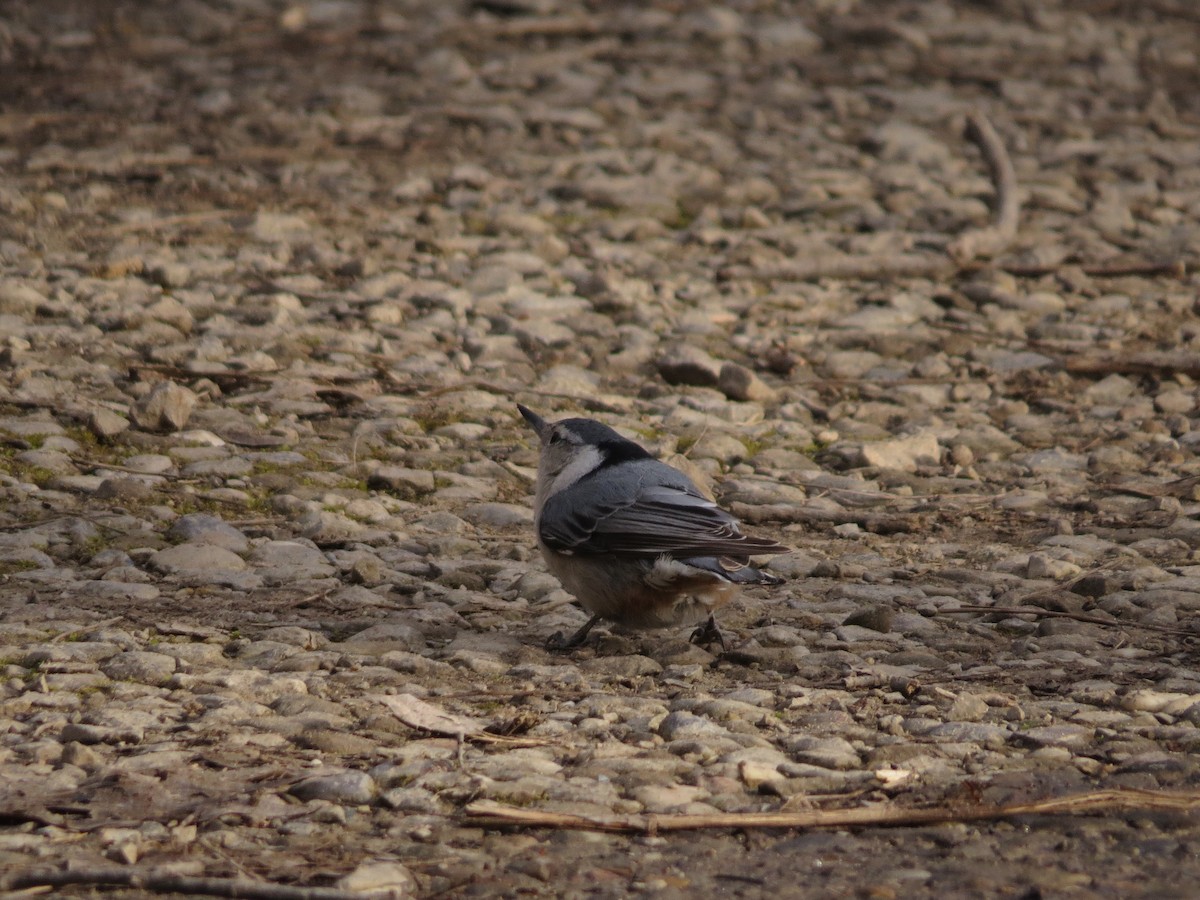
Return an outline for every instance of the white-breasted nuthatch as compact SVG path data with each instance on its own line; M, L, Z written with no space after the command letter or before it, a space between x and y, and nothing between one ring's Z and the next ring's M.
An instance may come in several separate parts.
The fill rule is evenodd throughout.
M684 473L656 459L642 447L599 422L579 417L550 423L518 403L519 412L538 434L541 447L535 497L535 525L538 545L551 571L592 617L566 642L556 633L547 646L563 648L578 646L601 618L632 628L656 628L707 621L692 638L723 640L712 613L730 600L741 584L780 584L783 580L749 565L751 555L787 553L790 549L774 541L742 534L736 519L703 494Z

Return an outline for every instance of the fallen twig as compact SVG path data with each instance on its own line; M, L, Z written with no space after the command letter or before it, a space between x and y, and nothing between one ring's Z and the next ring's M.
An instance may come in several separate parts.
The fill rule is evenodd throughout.
M1113 789L1096 791L1028 803L998 806L907 808L883 805L836 810L818 810L793 812L586 816L510 807L490 800L474 801L464 808L465 817L471 824L520 826L652 834L659 832L707 829L789 828L828 828L866 826L889 827L955 822L1008 819L1027 815L1068 815L1139 810L1190 812L1200 809L1200 790L1165 792L1130 789Z
M740 519L751 524L774 523L804 524L814 526L833 526L852 523L871 533L882 534L910 533L918 529L922 521L921 516L914 514L891 514L847 509L825 510L799 507L793 503L761 504L757 505L735 502L730 505L731 512Z
M1139 375L1165 375L1185 374L1193 378L1200 377L1200 353L1182 351L1149 351L1133 353L1078 356L1064 360L1064 369L1072 374L1083 375L1106 376L1110 374Z
M989 612L1006 615L1030 615L1041 618L1063 618L1081 622L1119 628L1134 628L1185 637L1199 637L1200 633L1194 630L1175 628L1147 623L1126 622L1080 613L1075 613L1067 611L1043 609L1035 607L1017 607L974 605L962 605L958 607L939 610L940 614L976 612Z
M1091 277L1152 276L1165 275L1183 279L1188 270L1185 260L1175 258L1158 260L1136 259L1125 259L1089 264L1078 264L1078 268L1085 274ZM1044 265L1011 263L999 266L1003 271L1018 277L1039 277L1057 273L1069 267L1071 263L1048 264Z
M372 896L381 897L389 895L383 892L365 892L326 887L304 887L253 881L243 878L198 877L116 867L110 868L85 868L24 872L0 877L0 893L46 887L52 888L73 885L117 885L158 893L175 893L255 900L369 900Z
M993 257L1006 250L1016 235L1019 219L1020 206L1015 170L1004 144L992 124L982 111L977 110L968 115L965 134L978 145L987 163L995 189L996 219L991 226L967 232L951 243L947 249L950 256L961 266L981 257Z
M941 278L951 275L956 266L943 256L932 254L895 254L883 256L862 256L829 254L821 257L793 260L766 266L730 266L722 269L717 276L724 280L744 278L787 281L814 281L822 278L872 280L905 277Z

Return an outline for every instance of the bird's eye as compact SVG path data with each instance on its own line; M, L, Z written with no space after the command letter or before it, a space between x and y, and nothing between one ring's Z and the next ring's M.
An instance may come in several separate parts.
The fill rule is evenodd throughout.
M557 431L552 431L549 441L550 445L561 443L563 439L561 434Z

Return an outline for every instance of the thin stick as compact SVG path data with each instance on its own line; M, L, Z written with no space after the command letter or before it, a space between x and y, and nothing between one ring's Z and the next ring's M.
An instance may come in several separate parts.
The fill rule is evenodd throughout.
M371 897L388 897L387 892L364 892L322 887L304 887L252 881L240 878L193 877L126 868L81 868L68 870L32 871L0 877L0 893L42 887L61 887L69 885L117 885L159 893L195 894L244 900L367 900Z
M1120 628L1137 628L1171 635L1200 637L1200 631L1176 628L1146 623L1125 622L1079 613L1030 607L1018 607L971 605L964 605L954 608L938 610L940 614L975 612L991 612L1006 615L1030 615L1042 618L1063 618L1081 622Z
M1200 789L1175 793L1131 789L1101 790L1029 803L995 806L917 808L907 809L886 805L837 810L761 813L720 813L714 814L582 816L511 807L488 800L475 801L464 808L466 819L473 824L520 826L652 834L659 832L711 829L786 828L828 828L866 826L889 827L942 823L1006 819L1030 815L1074 815L1103 812L1142 810L1190 812L1200 808Z
M995 190L996 218L991 226L966 233L950 244L948 254L961 266L981 257L994 257L1005 250L1016 236L1020 210L1016 173L1004 143L989 120L982 111L977 110L967 115L966 136L978 145L988 166Z
M1142 259L1130 259L1078 265L1085 274L1092 277L1155 276L1163 275L1181 278L1186 276L1188 269L1186 262L1181 259L1148 260ZM1069 266L1066 264L1040 265L1007 264L1000 267L1005 271L1017 277L1038 277L1058 273Z
M955 266L943 256L930 254L895 254L883 256L859 256L831 254L823 257L792 260L772 265L752 267L744 266L732 266L722 269L717 276L723 280L747 278L787 281L814 281L824 278L839 279L882 280L890 278L911 277L937 278L952 275Z
M1191 377L1200 377L1200 354L1183 351L1158 351L1128 353L1123 355L1089 355L1072 357L1064 361L1064 369L1068 372L1079 375L1103 376L1108 374L1163 375L1185 374Z

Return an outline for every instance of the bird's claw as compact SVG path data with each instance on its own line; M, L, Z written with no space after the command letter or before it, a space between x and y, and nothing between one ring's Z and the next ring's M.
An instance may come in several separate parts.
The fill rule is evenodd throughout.
M690 638L690 642L699 645L705 645L719 642L722 652L728 651L728 643L714 616L710 615L706 622L696 628Z
M556 632L547 639L544 647L551 652L565 652L580 646L585 640L594 625L600 621L601 616L593 615L588 621L569 638L564 639L562 632Z

